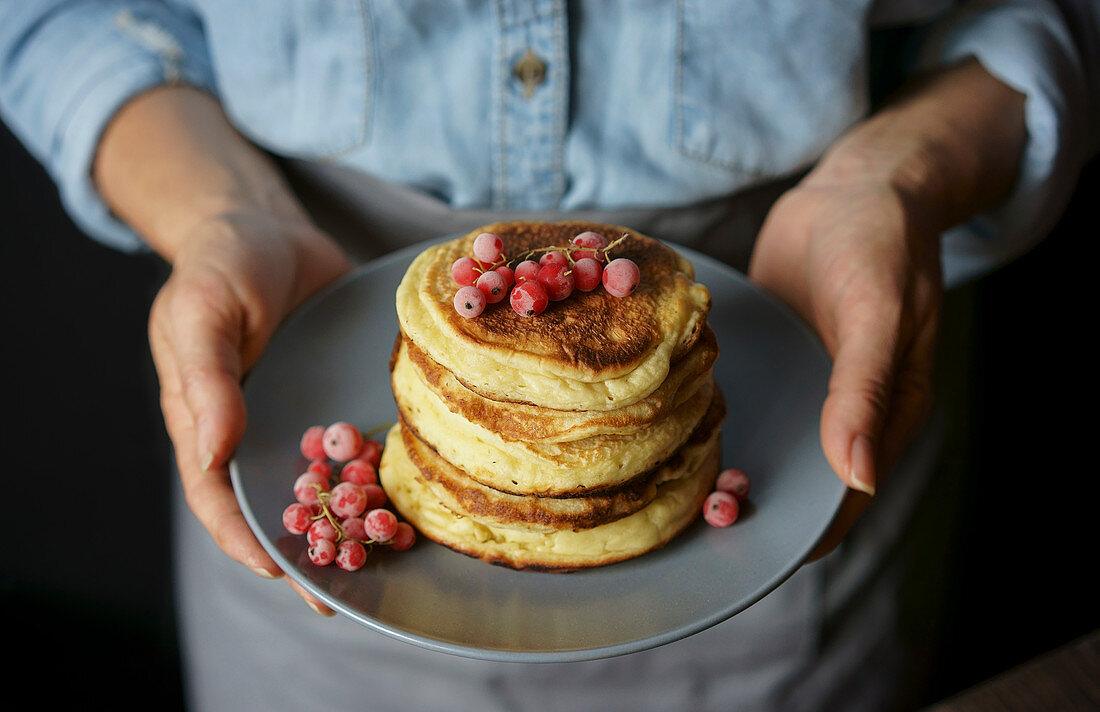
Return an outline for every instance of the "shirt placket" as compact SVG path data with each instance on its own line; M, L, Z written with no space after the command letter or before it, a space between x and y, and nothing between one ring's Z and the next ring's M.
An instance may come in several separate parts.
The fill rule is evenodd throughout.
M564 0L497 0L495 7L498 31L495 66L493 206L503 210L528 210L549 209L557 206L565 189L562 162L563 141L567 114L569 72L567 19Z

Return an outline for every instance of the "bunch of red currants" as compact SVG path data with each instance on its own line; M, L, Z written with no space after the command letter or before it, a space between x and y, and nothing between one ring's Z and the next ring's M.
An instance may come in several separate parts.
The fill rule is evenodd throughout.
M495 304L507 298L514 312L523 317L531 317L542 313L551 302L564 300L576 290L590 292L602 284L609 294L622 298L634 292L640 280L640 269L636 263L626 258L608 259L608 252L623 239L610 242L598 232L586 231L575 236L568 247L548 247L529 250L513 269L504 251L503 240L498 234L485 232L477 235L473 243L473 256L460 257L453 264L451 270L452 277L459 287L454 297L454 307L461 316L471 318L480 315L488 304ZM539 260L531 259L540 253Z
M307 428L300 441L300 452L309 462L308 468L296 478L293 488L295 500L283 511L283 525L291 534L307 536L307 555L314 564L322 566L334 563L343 570L354 571L363 566L373 544L384 544L399 552L409 548L415 543L415 530L406 522L400 522L392 511L386 508L388 497L378 481L377 470L381 460L382 444L363 434L354 424L341 421L328 426L315 425Z

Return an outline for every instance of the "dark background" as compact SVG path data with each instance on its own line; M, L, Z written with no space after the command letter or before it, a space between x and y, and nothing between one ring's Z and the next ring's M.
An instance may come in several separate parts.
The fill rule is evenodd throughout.
M0 624L17 664L5 666L5 676L26 689L40 689L51 702L97 699L140 702L168 711L180 700L170 583L167 441L160 418L145 330L148 307L167 270L158 258L117 253L84 237L62 212L53 185L43 171L0 124L0 331L2 363L4 521L8 545L0 548ZM967 475L965 517L952 531L951 598L930 701L947 696L1098 627L1100 591L1095 581L1098 511L1095 461L1084 457L1095 443L1096 350L1084 340L1096 329L1095 268L1085 252L1096 253L1095 207L1100 199L1100 167L1089 166L1061 224L1038 249L967 289L962 298L975 306L971 349L945 344L945 352L969 373L974 409L963 447Z

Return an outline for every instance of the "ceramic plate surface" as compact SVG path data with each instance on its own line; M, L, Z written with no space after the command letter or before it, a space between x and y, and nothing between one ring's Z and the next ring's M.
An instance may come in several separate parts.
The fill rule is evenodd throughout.
M409 552L394 552L378 546L357 573L313 565L305 555L305 538L285 533L280 514L293 499L291 485L306 464L297 447L307 426L345 420L367 429L397 420L387 365L398 329L393 296L405 269L425 243L373 261L307 303L282 326L244 384L250 423L229 470L246 518L265 547L288 575L333 609L376 631L426 648L480 659L530 662L586 660L634 652L678 640L730 618L766 595L796 571L827 527L845 492L821 452L818 425L830 364L817 338L779 302L749 283L742 274L704 255L677 246L695 265L697 279L709 287L714 304L709 318L721 348L715 371L729 408L722 435L723 466L745 469L752 481L751 497L734 526L718 530L700 520L663 549L624 563L570 574L520 572L479 562L422 538Z

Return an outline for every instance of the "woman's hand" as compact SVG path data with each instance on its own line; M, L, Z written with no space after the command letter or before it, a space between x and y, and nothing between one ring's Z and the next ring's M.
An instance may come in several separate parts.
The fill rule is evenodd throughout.
M976 61L969 61L923 79L842 137L799 184L777 200L760 231L749 268L750 277L783 299L815 328L834 362L820 421L822 447L829 464L850 489L841 510L811 558L825 554L839 543L930 414L933 394L932 378L942 286L939 241L943 231L1004 200L1014 184L1026 136L1022 96L987 73Z
M821 544L818 554L832 549L868 503L882 475L888 471L929 415L933 396L932 375L941 292L938 229L915 213L910 201L889 186L875 181L835 182L813 178L790 191L775 204L760 233L750 269L751 278L782 298L816 329L834 362L820 424L823 452L836 473L851 488L839 518Z
M161 404L169 436L173 442L182 485L189 507L224 552L262 576L280 576L280 569L259 543L245 521L229 481L227 464L244 431L247 419L240 380L258 358L281 320L305 299L346 272L351 266L341 251L308 223L297 223L263 212L225 214L197 224L176 253L172 273L154 301L149 322L149 338L161 388ZM296 586L299 594L321 612L321 604Z
M120 110L103 134L97 153L94 174L96 183L111 209L172 265L172 273L155 300L150 316L149 337L160 382L162 407L189 506L223 551L262 576L275 577L282 573L248 528L229 483L227 463L247 423L240 380L260 355L280 321L302 301L349 270L352 264L343 251L314 225L269 158L235 131L213 96L181 85L156 88L136 97ZM320 613L332 612L292 582L299 594Z

